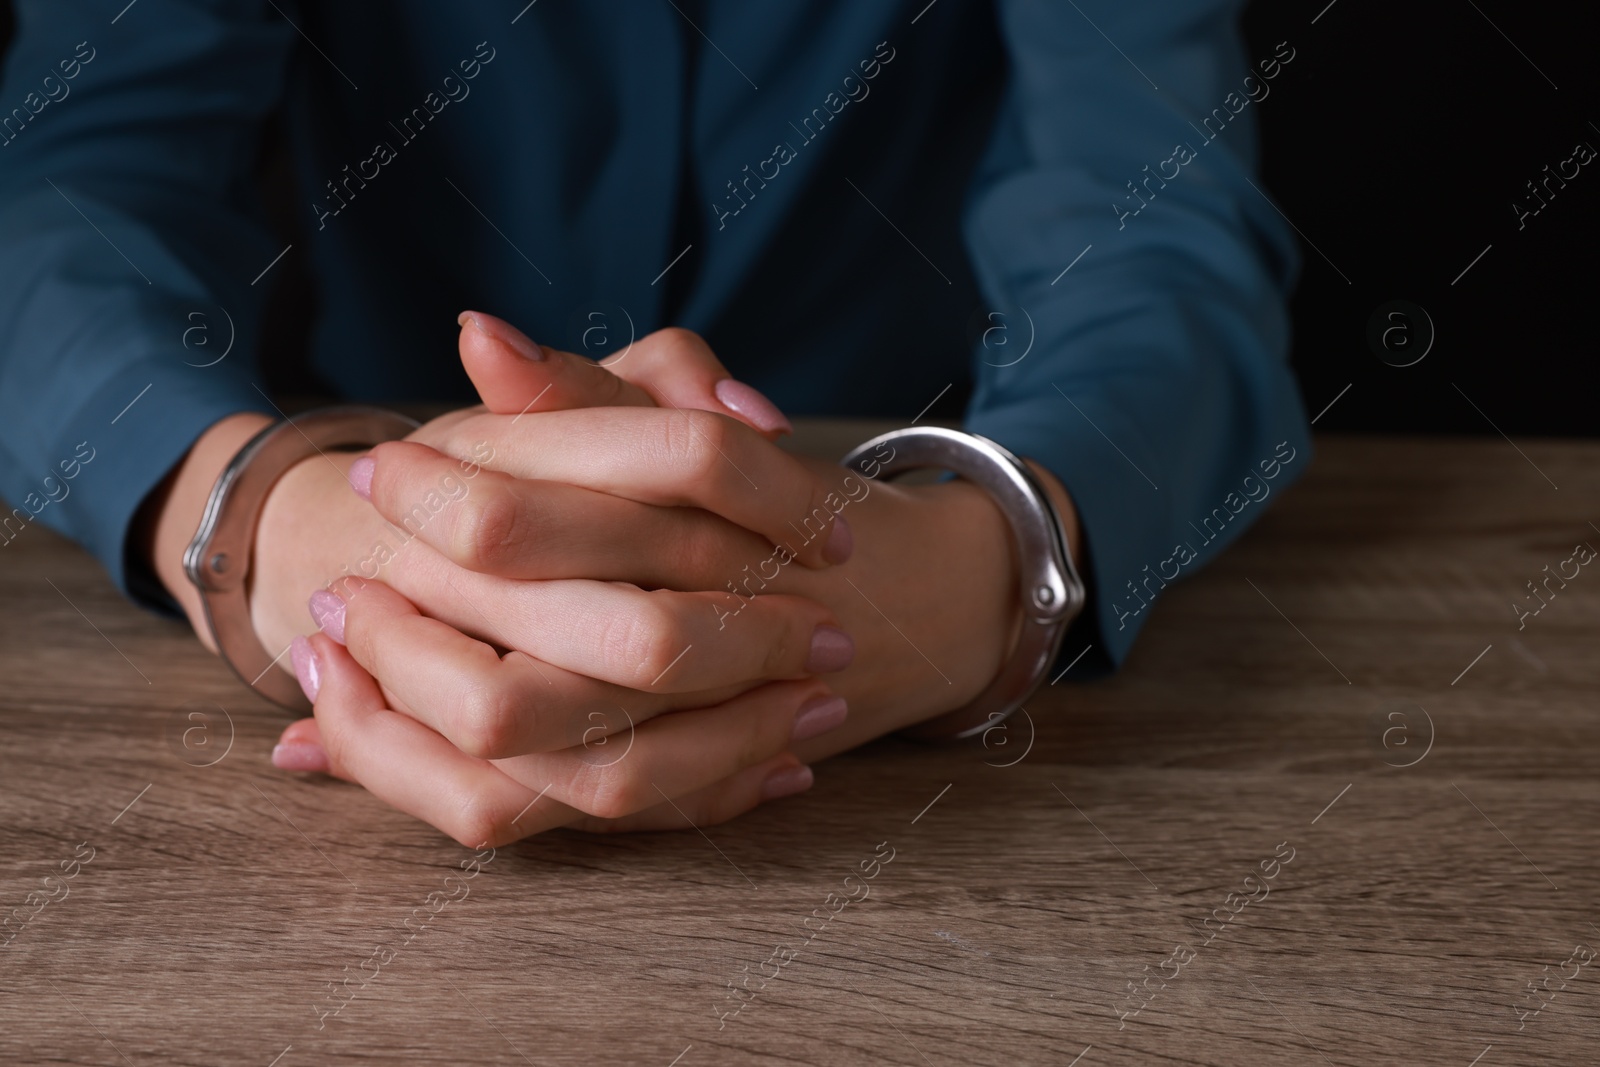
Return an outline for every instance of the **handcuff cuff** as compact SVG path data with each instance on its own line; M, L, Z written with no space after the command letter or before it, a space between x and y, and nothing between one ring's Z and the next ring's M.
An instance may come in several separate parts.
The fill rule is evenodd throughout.
M976 736L1004 721L1032 695L1058 655L1066 631L1085 606L1086 592L1064 538L1060 518L1038 479L1019 457L994 441L980 435L938 427L910 428L888 432L856 446L840 463L862 474L875 467L874 478L928 467L950 471L985 490L999 507L1010 528L1019 566L1021 599L1024 609L1022 631L1008 660L988 686L968 705L903 730L902 735L922 739L963 739ZM893 453L886 461L876 455L886 446Z
M1004 721L1036 690L1059 651L1065 631L1082 610L1087 596L1062 533L1060 518L1036 477L1016 455L987 437L949 429L912 427L888 432L856 446L840 463L872 479L932 467L952 472L988 491L1008 522L1018 559L1024 618L1013 652L992 682L969 704L901 732L922 739L968 739ZM198 529L184 555L184 573L200 592L205 620L220 656L241 680L274 703L299 712L310 707L297 682L287 672L273 669L283 653L272 655L256 636L249 609L249 572L256 526L272 485L292 466L327 449L364 448L406 436L420 425L415 420L383 409L351 406L315 410L262 429L233 457L212 488ZM886 461L877 454L886 446L892 453Z
M298 462L329 449L364 448L406 436L420 425L415 420L379 408L347 406L311 411L265 428L244 445L221 473L207 500L199 527L182 559L187 577L200 593L206 622L219 654L239 678L268 699L290 710L305 711L311 707L296 681L288 672L272 669L284 653L271 654L258 639L250 616L248 580L257 523L269 492L278 479Z

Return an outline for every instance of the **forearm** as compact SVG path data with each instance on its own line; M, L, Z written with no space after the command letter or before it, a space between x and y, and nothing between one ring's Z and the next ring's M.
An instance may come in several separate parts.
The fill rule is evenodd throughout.
M1238 0L1131 5L1085 0L1081 8L1002 0L995 6L1011 60L1014 88L998 124L1015 135L994 139L963 224L974 267L992 307L1025 309L1031 356L1015 362L981 350L966 427L1048 465L1083 511L1086 581L1096 594L1089 620L1096 665L1123 663L1155 597L1184 569L1208 559L1263 509L1252 509L1220 535L1205 522L1219 508L1217 527L1241 509L1229 501L1255 487L1264 460L1276 472L1286 456L1300 455L1285 484L1303 469L1308 430L1288 360L1289 326L1286 298L1296 259L1293 231L1261 190L1255 175L1254 111L1239 102L1249 75L1237 29ZM1225 101L1232 116L1220 133L1198 130L1191 118L1210 114ZM1081 32L1085 16L1128 52L1121 55ZM1181 173L1157 164L1176 144L1183 146ZM1275 72L1294 55L1291 48L1266 68ZM1139 73L1161 85L1154 94ZM1097 106L1080 106L1087 90Z
M123 574L128 559L158 563L154 535L183 539L194 529L188 518L161 523L167 497L199 509L210 481L202 472L197 504L175 472L209 463L212 450L228 454L241 432L230 417L266 403L252 386L255 341L267 287L252 281L280 247L240 192L253 187L261 125L277 103L288 71L294 31L241 5L149 0L113 27L88 5L16 0L17 30L0 83L7 101L35 100L41 70L58 93L19 138L15 122L6 132L0 176L0 276L18 280L0 292L0 449L12 470L0 472L0 488L8 494L24 471L30 482L87 453L96 459L40 519L85 546L128 593L142 591ZM155 569L162 583L193 617L197 601L181 576L181 546Z

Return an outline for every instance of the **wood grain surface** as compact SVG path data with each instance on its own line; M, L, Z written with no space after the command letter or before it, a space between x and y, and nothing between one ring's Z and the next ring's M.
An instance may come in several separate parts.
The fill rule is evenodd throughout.
M0 550L0 810L0 915L13 915L0 956L0 1062L67 1064L632 1064L661 1067L725 1064L1407 1064L1451 1067L1595 1063L1600 997L1596 757L1600 750L1600 569L1585 568L1521 630L1510 604L1587 540L1598 546L1600 445L1360 438L1321 440L1311 473L1215 564L1166 593L1122 674L1086 685L1064 677L986 745L944 748L887 739L821 765L813 791L708 831L600 838L561 831L499 850L473 872L468 851L347 784L279 774L266 757L286 716L243 689L186 631L126 604L85 554L37 525Z

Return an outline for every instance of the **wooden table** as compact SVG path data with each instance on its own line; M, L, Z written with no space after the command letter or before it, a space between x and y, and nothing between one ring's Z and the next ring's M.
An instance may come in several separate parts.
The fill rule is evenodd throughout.
M1324 439L1310 475L1215 565L1168 593L1120 677L1085 685L1066 680L1030 702L1028 718L984 748L935 748L889 739L822 765L814 791L707 832L605 837L559 832L503 849L465 881L462 848L346 784L293 780L266 761L284 715L247 692L181 628L130 608L81 552L36 526L0 552L0 672L6 740L0 759L0 909L22 908L31 891L55 895L0 952L0 1063L163 1064L705 1064L1435 1064L1456 1067L1597 1062L1596 871L1600 571L1583 571L1519 632L1510 603L1596 531L1600 445L1520 442L1369 439Z

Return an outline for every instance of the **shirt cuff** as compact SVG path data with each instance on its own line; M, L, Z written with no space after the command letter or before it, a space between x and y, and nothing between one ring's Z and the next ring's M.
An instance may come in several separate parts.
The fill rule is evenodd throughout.
M1108 674L1123 663L1147 614L1142 609L1135 615L1118 608L1115 593L1123 580L1140 575L1145 565L1166 555L1170 547L1161 542L1171 524L1165 499L1108 440L1133 442L1141 438L1140 430L1107 407L1086 414L1070 413L1065 422L1058 412L1042 417L1036 404L1021 401L971 413L965 428L998 442L1019 456L1039 463L1059 479L1074 503L1082 537L1078 557L1074 560L1089 595L1085 610L1068 630L1051 679L1091 644L1090 651L1073 668L1073 678L1082 679Z

